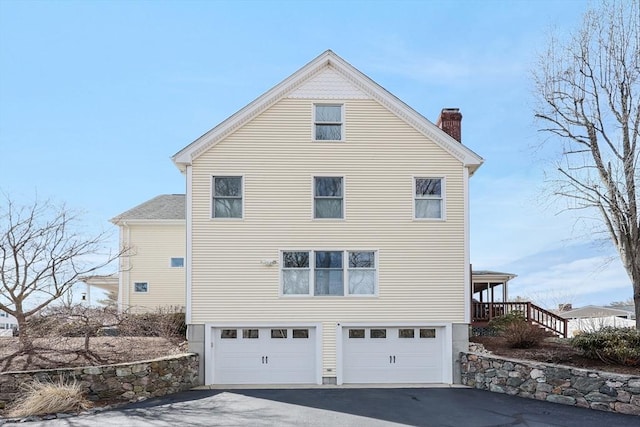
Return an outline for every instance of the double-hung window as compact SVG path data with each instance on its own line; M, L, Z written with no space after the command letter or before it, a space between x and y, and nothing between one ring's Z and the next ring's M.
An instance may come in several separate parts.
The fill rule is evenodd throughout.
M314 177L314 218L319 219L332 218L336 218L340 219L344 218L344 189L342 177Z
M343 141L343 106L339 104L314 104L314 137L316 141Z
M358 296L373 295L377 294L377 263L375 251L356 251L324 250L322 251L282 251L282 258L281 284L283 295L332 296L356 295Z
M443 203L444 183L442 178L424 178L420 177L415 179L414 186L414 215L416 219L444 219L444 214Z
M282 265L282 292L286 295L308 295L310 292L310 261L309 252L305 251L292 251L288 252L283 252L282 256L283 260Z
M212 181L213 192L212 199L212 218L242 218L243 210L243 192L242 177L238 176L213 176Z
M349 269L348 270L348 278L349 294L356 295L370 295L375 294L376 274L375 252L371 251L361 251L353 252L349 251L348 254Z
M314 295L344 295L343 251L315 251L315 268Z

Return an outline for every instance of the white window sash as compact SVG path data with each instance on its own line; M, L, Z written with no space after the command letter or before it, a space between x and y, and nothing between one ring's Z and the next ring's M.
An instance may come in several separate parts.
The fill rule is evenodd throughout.
M304 297L326 297L330 298L335 297L370 297L378 295L378 250L340 250L332 249L310 250L292 250L282 250L280 257L282 267L280 269L280 295L287 298ZM342 252L342 265L343 291L343 295L319 294L315 294L315 275L317 270L328 271L336 271L339 269L329 268L316 268L315 255L317 251L324 252ZM284 272L292 270L296 271L307 270L309 287L309 294L289 294L284 292ZM374 277L373 292L364 294L350 293L349 284L349 277L351 271L356 272L373 272ZM309 252L309 267L299 268L284 267L284 252ZM374 267L358 268L360 267L349 267L349 254L354 252L373 252L373 263Z
M440 221L445 221L445 200L446 182L444 177L432 176L414 176L412 184L413 200L413 220ZM416 207L417 201L429 201L427 200L438 201L440 205L440 217L417 217ZM440 180L440 195L416 195L416 182L420 179Z

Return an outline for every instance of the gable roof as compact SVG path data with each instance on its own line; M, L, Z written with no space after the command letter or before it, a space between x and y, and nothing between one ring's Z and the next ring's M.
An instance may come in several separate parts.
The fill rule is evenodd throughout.
M212 129L178 152L172 158L177 167L182 171L203 153L240 127L248 122L287 95L299 88L302 84L328 68L338 73L359 91L369 96L381 104L418 131L429 138L468 167L471 175L483 163L483 159L471 150L457 141L427 119L330 50L327 50L287 78Z
M185 194L166 194L160 195L114 217L110 221L115 224L119 224L123 222L134 220L134 221L143 220L147 221L168 220L185 220Z

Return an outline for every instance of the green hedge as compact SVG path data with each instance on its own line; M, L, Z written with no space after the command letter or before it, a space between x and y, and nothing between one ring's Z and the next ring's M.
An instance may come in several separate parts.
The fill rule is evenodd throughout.
M573 347L580 349L585 356L594 359L600 359L606 363L623 365L628 366L640 366L640 330L633 328L621 328L607 327L594 332L583 333L571 339L571 343Z

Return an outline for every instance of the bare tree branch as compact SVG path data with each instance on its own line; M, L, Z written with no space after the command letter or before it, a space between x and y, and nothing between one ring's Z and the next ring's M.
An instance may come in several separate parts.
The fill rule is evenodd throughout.
M615 0L603 2L600 8L586 12L581 28L569 39L562 40L552 36L547 49L540 57L539 67L533 71L534 83L539 102L534 115L541 123L540 131L553 136L546 143L558 143L562 145L561 164L557 169L557 177L549 182L553 192L567 202L567 210L595 209L599 214L603 229L607 231L632 282L636 313L636 325L640 329L640 219L638 215L638 196L640 149L637 144L640 124L640 0Z
M36 201L27 206L17 206L10 197L5 196L6 203L0 204L0 276L1 282L0 309L16 317L22 347L28 349L32 344L29 334L28 319L63 296L83 276L89 275L111 263L119 257L120 253L111 253L103 246L108 236L105 232L92 236L87 236L80 232L80 218L78 214L68 209L63 205L57 206L50 202L42 202Z

